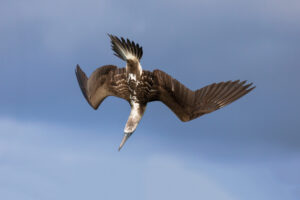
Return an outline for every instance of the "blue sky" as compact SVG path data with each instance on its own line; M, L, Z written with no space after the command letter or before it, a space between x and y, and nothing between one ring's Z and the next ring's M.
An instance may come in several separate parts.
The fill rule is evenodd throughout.
M300 139L299 110L300 38L300 3L296 0L281 1L277 0L229 1L212 0L194 1L116 1L100 0L74 1L66 0L40 1L30 0L26 1L2 0L0 4L0 91L0 199L12 200L61 199L169 199L213 199L223 200L282 199L297 200L300 194ZM193 90L214 82L239 79L254 82L256 89L236 102L220 110L187 123L181 123L168 108L159 102L149 104L140 125L121 151L117 150L130 109L125 101L112 97L106 99L98 110L94 111L86 102L79 89L74 71L77 63L89 75L100 65L113 64L123 68L126 64L112 54L107 33L130 38L143 46L144 54L141 61L144 69L151 70L158 68L168 73Z

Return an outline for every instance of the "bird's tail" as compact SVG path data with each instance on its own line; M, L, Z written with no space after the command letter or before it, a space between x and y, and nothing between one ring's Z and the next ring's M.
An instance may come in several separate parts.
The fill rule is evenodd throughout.
M125 61L126 61L129 59L135 58L139 60L142 58L143 50L141 46L137 43L136 44L128 39L126 41L125 39L121 37L120 40L118 37L108 34L111 40L111 45L112 49L115 53L113 54L115 55Z

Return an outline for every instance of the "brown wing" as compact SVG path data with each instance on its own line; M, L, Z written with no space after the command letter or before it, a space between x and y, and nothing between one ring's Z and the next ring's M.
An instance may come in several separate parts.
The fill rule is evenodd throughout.
M122 98L121 96L117 94L117 92L113 89L116 84L116 81L122 80L124 78L120 76L124 73L124 69L117 68L116 66L110 65L103 66L95 70L89 78L87 78L86 74L82 71L79 65L77 65L75 73L76 73L77 79L82 92L85 98L90 105L95 109L97 109L104 99L108 96L117 96ZM123 85L119 84L119 87Z
M255 88L255 87L248 88L253 84L246 84L245 85L246 81L241 82L238 80L233 82L231 81L216 83L214 83L198 90L194 91L190 90L178 81L174 79L169 75L162 71L158 70L154 70L153 74L154 78L154 89L157 94L153 100L160 100L165 104L178 116L180 120L184 121L189 121L194 119L205 114L212 112L225 106L243 96Z

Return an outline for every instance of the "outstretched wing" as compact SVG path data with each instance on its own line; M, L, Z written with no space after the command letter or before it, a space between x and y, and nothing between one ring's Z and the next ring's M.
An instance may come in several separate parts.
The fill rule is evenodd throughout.
M117 66L109 65L103 66L95 70L90 77L91 78L87 78L86 74L82 71L79 65L78 64L75 71L79 85L84 96L88 103L95 109L97 109L103 100L108 96L115 95L111 89L110 88L110 82L114 73L111 73L119 68L115 67Z
M157 94L153 100L157 100L161 101L166 105L177 115L179 119L185 122L192 120L198 117L208 113L212 112L225 106L229 104L243 96L255 88L256 87L251 87L252 83L248 84L244 81L240 82L239 80L235 81L231 81L216 83L207 86L195 91L190 90L178 81L174 79L169 75L162 71L158 70L153 70L154 82L154 90L157 91Z

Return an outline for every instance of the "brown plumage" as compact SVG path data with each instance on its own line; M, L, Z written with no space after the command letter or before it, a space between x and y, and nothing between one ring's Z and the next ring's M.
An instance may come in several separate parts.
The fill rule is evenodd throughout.
M253 90L256 87L251 87L252 83L246 85L246 81L230 81L211 84L195 91L189 89L166 73L160 70L154 70L153 72L142 70L140 62L143 52L141 47L130 40L120 39L114 36L109 35L115 55L127 62L126 68L119 68L113 65L109 65L103 66L95 70L89 79L77 64L76 75L81 89L84 96L90 105L96 110L103 100L108 96L115 96L124 99L129 102L132 108L130 115L124 130L125 134L119 149L123 146L125 142L134 131L141 118L146 108L147 102L157 101L161 101L171 109L177 116L180 120L186 122L219 109L231 103Z
M231 81L216 83L211 84L195 91L190 90L178 81L170 76L164 72L160 70L154 70L153 74L155 82L154 87L158 94L154 100L162 101L165 104L175 113L180 120L186 122L194 119L208 113L212 112L225 106L231 103L249 92L255 88L255 87L248 88L253 84L246 84L245 85L246 81L241 82L238 80L233 82Z

